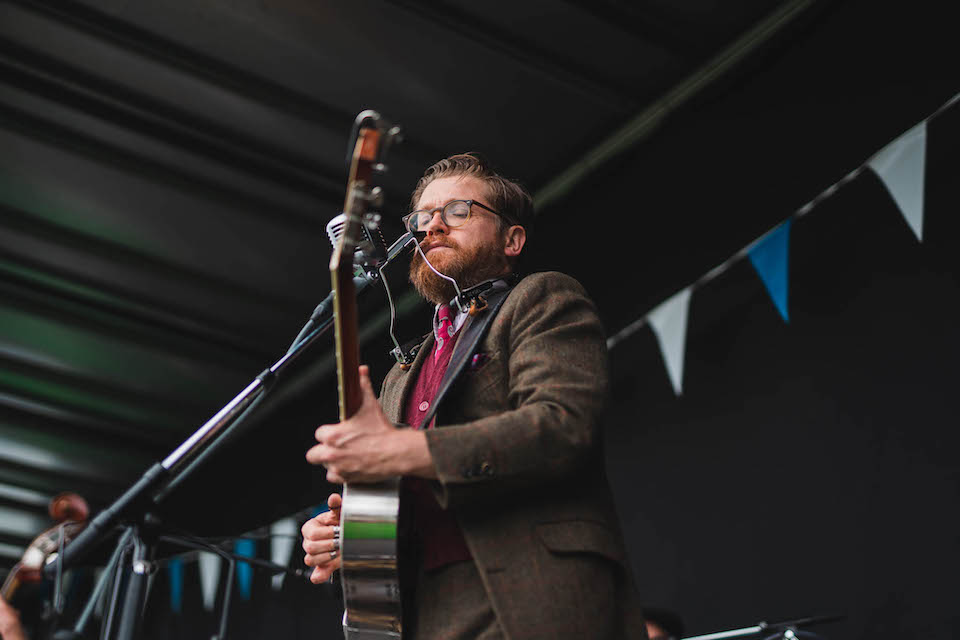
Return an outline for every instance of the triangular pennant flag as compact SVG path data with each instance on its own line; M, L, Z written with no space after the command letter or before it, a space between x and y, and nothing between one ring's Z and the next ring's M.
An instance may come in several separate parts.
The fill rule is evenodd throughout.
M918 238L922 243L922 234L924 210L925 155L926 141L926 121L923 121L895 140L869 160L868 165L875 171L890 193L908 224Z
M249 563L241 561L237 563L236 574L241 596L244 600L249 600L251 596L252 588L253 569ZM256 544L254 540L246 539L237 539L234 543L234 553L239 556L248 557L256 557Z
M676 395L682 395L682 384L688 309L691 292L691 288L687 287L649 312L648 317L651 326L657 337L669 376Z
M789 323L788 302L788 264L789 238L792 218L772 230L749 249L748 253L750 260L784 321Z
M299 529L297 521L292 516L275 522L270 526L271 540L271 562L286 567L289 563ZM272 577L272 586L274 590L281 590L286 573L278 573Z
M176 614L180 614L182 610L183 584L183 559L179 556L175 556L169 559L168 565L171 609Z
M211 612L214 608L223 560L219 555L211 552L201 551L198 555L198 564L200 576L204 609Z

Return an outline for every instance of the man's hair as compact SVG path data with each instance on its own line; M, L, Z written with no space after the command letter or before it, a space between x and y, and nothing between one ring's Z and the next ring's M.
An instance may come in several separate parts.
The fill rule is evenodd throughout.
M524 227L528 235L532 234L534 218L533 200L528 191L520 184L504 177L495 171L480 154L473 152L457 154L441 160L428 168L418 182L411 198L411 210L415 209L424 190L433 181L439 178L459 176L466 176L479 179L487 185L490 196L489 204L498 214L498 223L500 231L504 231L510 226L516 224Z

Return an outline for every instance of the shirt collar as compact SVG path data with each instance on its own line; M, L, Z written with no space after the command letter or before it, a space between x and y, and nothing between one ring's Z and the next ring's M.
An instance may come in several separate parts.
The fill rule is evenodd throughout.
M461 310L455 305L451 305L452 316L451 317L452 325L455 335L463 327L469 317L468 309ZM447 336L441 336L439 332L440 331L439 310L443 305L436 305L433 317L433 328L435 338L442 338L446 340ZM507 288L510 286L506 279L496 279L488 291L494 291Z

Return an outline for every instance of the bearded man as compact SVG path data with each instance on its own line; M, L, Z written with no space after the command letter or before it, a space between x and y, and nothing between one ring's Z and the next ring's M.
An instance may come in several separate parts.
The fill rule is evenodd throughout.
M465 154L444 159L427 170L414 191L406 228L422 237L409 274L420 295L436 306L433 326L410 367L394 366L384 380L378 404L365 366L359 371L365 400L356 415L343 423L321 426L306 459L326 467L329 482L371 482L401 475L401 563L409 575L401 575L405 640L614 639L646 637L602 463L600 419L607 393L606 345L596 309L576 280L558 273L537 273L518 280L513 268L525 245L533 219L532 199L521 186L500 176L475 155ZM311 580L322 583L339 567L333 530L339 519L340 496L335 494L327 501L332 509L303 525L305 564L314 567ZM455 296L479 293L482 308L471 314L454 303Z

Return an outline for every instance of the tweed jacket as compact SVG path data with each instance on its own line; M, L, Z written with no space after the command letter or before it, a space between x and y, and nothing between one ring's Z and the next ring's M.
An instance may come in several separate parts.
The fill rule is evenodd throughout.
M454 382L437 411L436 428L426 431L427 442L439 479L433 484L438 502L455 515L503 631L513 640L544 639L645 638L613 504L603 469L599 423L607 395L606 341L594 306L576 280L554 271L527 276L511 290L467 367ZM399 423L407 394L414 385L423 360L432 352L434 338L429 336L407 372L396 366L385 377L379 401L392 422Z

